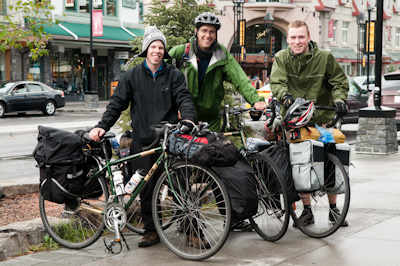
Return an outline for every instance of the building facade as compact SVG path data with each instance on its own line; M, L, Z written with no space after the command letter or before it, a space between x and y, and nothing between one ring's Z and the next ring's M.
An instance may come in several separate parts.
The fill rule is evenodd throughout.
M112 83L118 80L124 71L123 65L134 55L130 41L144 34L142 21L143 15L143 2L132 0L93 0L93 10L97 10L101 13L103 22L102 35L92 38L92 52L94 57L93 78L93 87L89 89L90 43L90 14L88 1L74 0L53 0L54 9L53 16L61 21L59 24L45 25L45 32L50 33L52 38L46 45L50 55L41 57L35 61L31 59L29 48L17 49L9 49L4 53L0 52L0 81L32 80L40 81L53 87L64 90L69 100L83 100L83 92L94 91L99 94L99 99L108 99L111 94ZM7 5L13 4L8 0L0 0L3 7L3 15L7 14Z

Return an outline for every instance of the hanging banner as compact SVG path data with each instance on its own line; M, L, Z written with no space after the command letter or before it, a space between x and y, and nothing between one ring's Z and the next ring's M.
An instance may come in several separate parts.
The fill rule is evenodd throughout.
M334 29L333 31L334 25L334 20L332 19L331 18L328 22L328 37L329 39L333 39L334 35Z
M93 18L92 25L92 32L94 37L104 36L103 35L103 10L93 10L92 13L92 20Z

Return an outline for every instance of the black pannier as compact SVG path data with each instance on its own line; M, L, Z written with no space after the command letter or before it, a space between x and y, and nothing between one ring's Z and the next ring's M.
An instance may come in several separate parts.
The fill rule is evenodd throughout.
M83 153L81 139L78 135L67 131L48 127L39 126L38 143L34 150L33 155L40 169L40 190L44 199L58 203L69 203L84 193L86 197L99 197L102 193L100 184L97 180L93 180L93 185L89 186L90 190L84 186L88 179L87 177L90 169L97 168L96 162L88 162L86 157Z
M181 134L178 132L174 133L169 136L169 152L182 158L187 159L205 166L226 167L235 165L237 162L239 157L239 153L232 141L217 133L207 130L196 132L196 136Z

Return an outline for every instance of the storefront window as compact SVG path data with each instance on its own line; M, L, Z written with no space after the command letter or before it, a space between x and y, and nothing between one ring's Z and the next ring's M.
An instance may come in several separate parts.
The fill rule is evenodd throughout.
M260 24L251 26L246 29L246 40L245 42L246 52L255 54L262 53L270 54L271 50L271 42L270 38L275 36L275 52L279 51L282 47L281 39L282 33L274 28L270 30L263 24Z
M107 7L106 11L106 15L112 16L116 16L116 0L106 0L106 7Z
M57 89L61 89L67 94L72 94L81 93L85 91L87 86L86 67L88 60L89 55L82 55L79 49L65 49L64 53L52 53L51 67L53 79L52 87Z
M0 80L2 81L6 80L6 66L5 53L1 52L0 53Z
M27 80L32 81L40 81L40 73L41 75L40 67L40 63L39 61L35 61L31 59L30 60L30 64L29 71L27 76Z

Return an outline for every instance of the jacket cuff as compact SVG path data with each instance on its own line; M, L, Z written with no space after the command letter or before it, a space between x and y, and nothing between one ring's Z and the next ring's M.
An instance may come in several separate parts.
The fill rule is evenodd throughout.
M347 103L341 99L335 99L334 101L335 105L336 103L340 102L344 104Z

